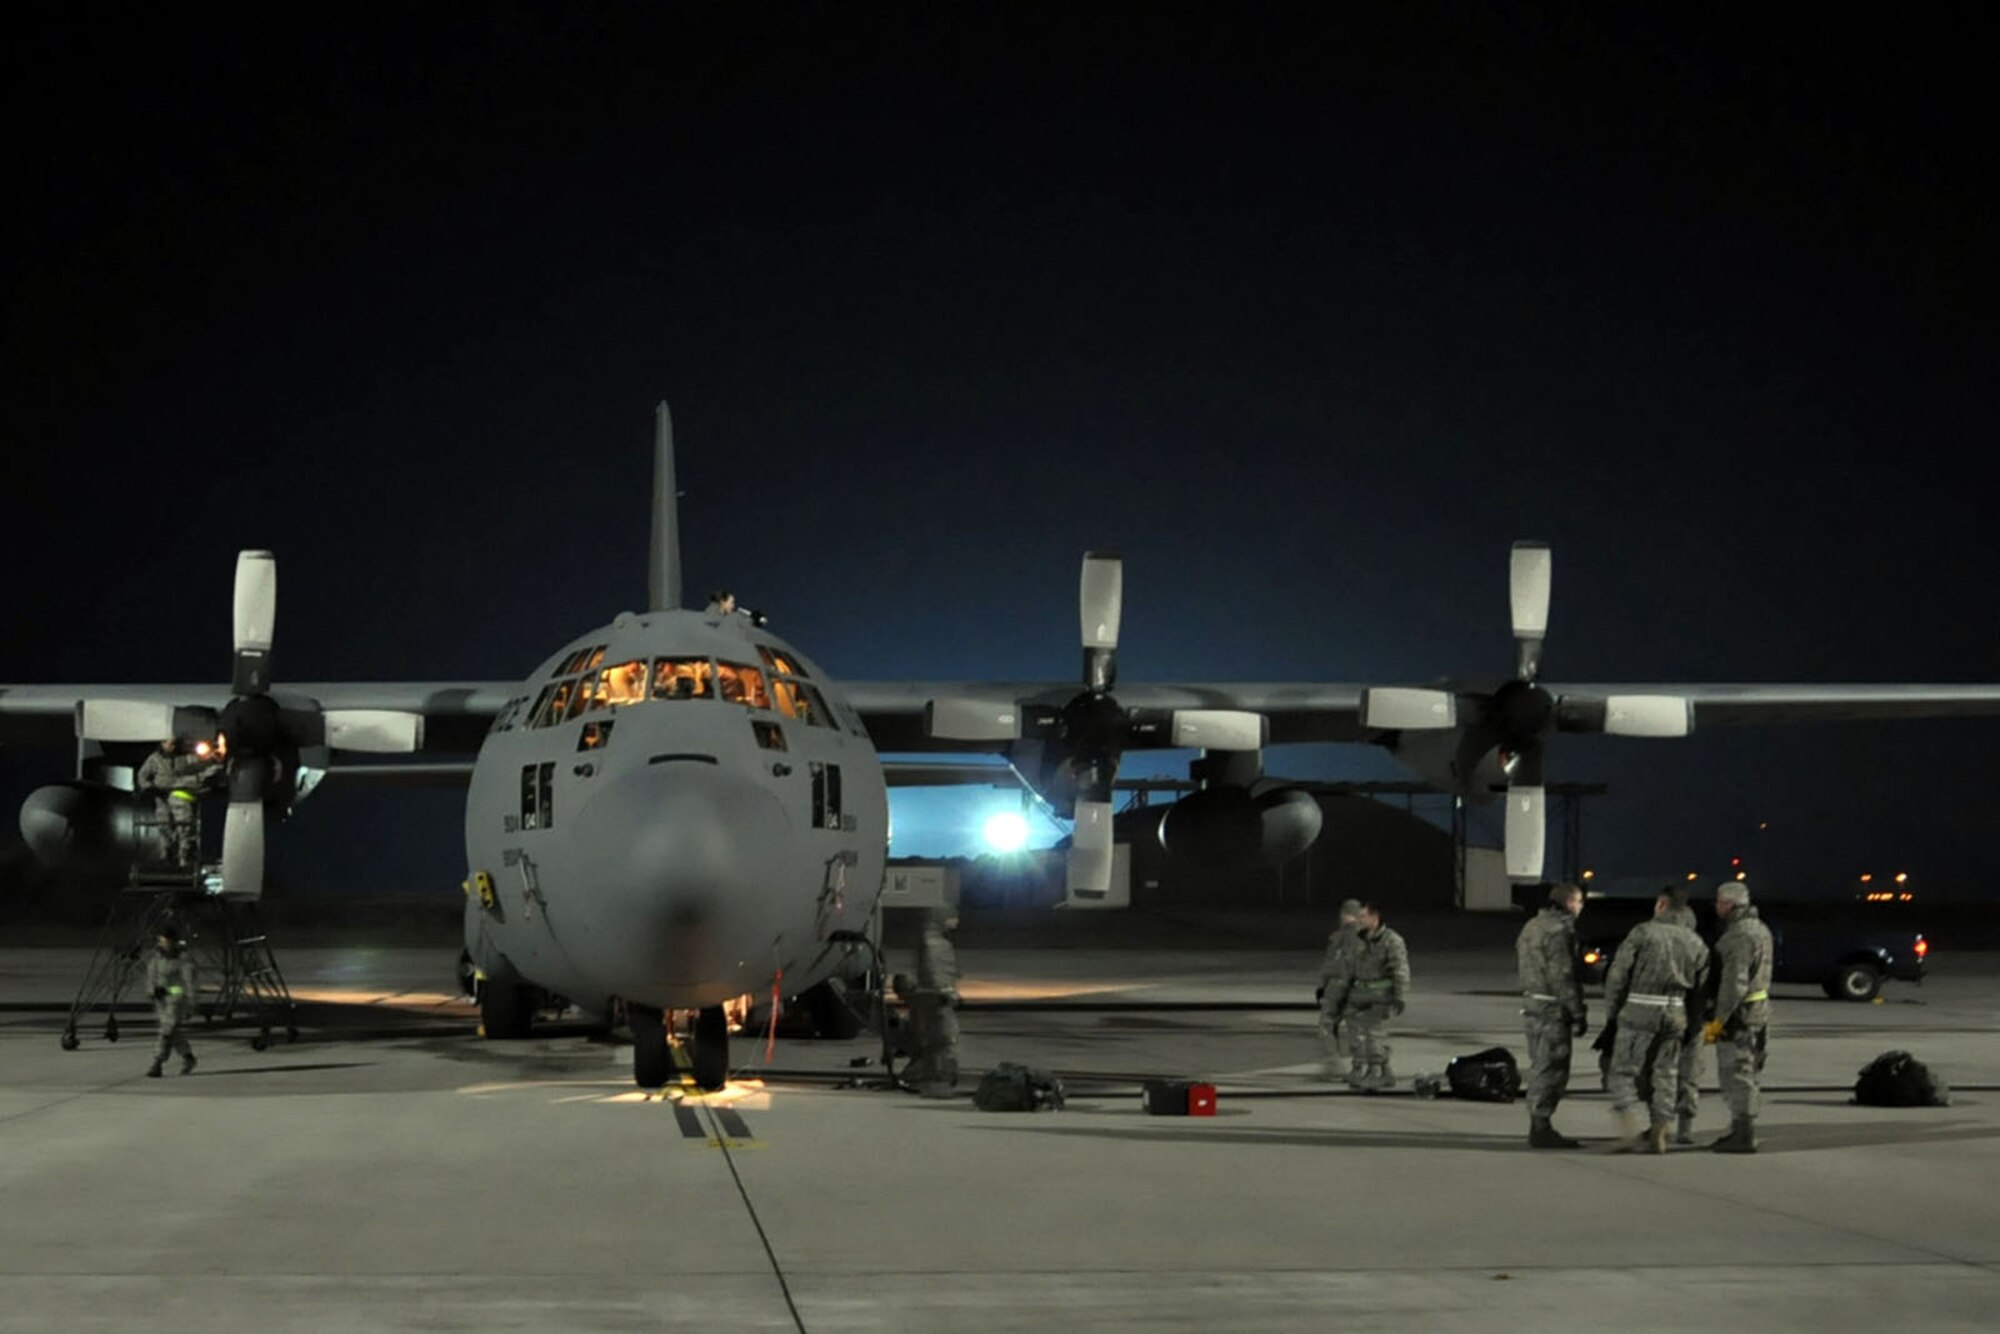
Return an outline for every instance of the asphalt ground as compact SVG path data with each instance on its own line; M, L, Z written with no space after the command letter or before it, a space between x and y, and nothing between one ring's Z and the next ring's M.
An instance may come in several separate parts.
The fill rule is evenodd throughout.
M1401 1092L1366 1096L1323 1081L1310 999L1318 950L1228 949L1200 938L1145 950L965 945L961 1097L929 1102L881 1087L877 1041L735 1040L736 1079L720 1094L641 1095L629 1083L630 1047L569 1021L512 1044L480 1040L471 1008L448 994L450 951L370 946L278 950L297 998L299 1038L254 1050L255 1024L193 1029L197 1071L147 1080L153 1025L143 1009L122 1013L116 1044L90 1015L72 1052L58 1045L88 949L0 949L0 1330L625 1330L673 1328L959 1331L1085 1329L1817 1329L1883 1323L1928 1330L1991 1329L2000 1290L2000 954L1941 955L1923 987L1891 984L1878 1005L1830 1001L1813 988L1779 988L1759 1156L1678 1149L1661 1158L1610 1153L1611 1115L1584 1049L1557 1124L1593 1142L1584 1152L1529 1151L1524 1107L1414 1097L1410 1078L1492 1044L1524 1051L1505 943L1428 950L1414 944L1415 993L1393 1033ZM1886 1111L1849 1102L1857 1069L1893 1047L1915 1052L1954 1088L1950 1107ZM968 1097L977 1072L1005 1059L1058 1069L1071 1093L1062 1112L981 1113ZM1147 1116L1138 1093L1146 1077L1210 1078L1220 1087L1214 1118ZM1711 1091L1698 1126L1704 1146L1728 1126Z

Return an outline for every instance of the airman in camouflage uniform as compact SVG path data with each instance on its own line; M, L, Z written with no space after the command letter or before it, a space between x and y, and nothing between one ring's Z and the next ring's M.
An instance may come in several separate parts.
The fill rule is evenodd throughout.
M957 1043L960 1029L955 1011L958 1000L959 969L949 932L957 927L957 916L946 909L932 909L927 915L920 944L915 987L909 999L910 1019L916 1052L904 1075L922 1097L947 1098L954 1094L958 1075Z
M1665 1153L1675 1111L1680 1048L1686 1034L1688 997L1705 983L1709 962L1707 949L1693 931L1662 920L1674 903L1664 892L1656 898L1653 919L1632 929L1620 945L1606 982L1607 1023L1618 1024L1610 1071L1610 1094L1628 1146L1636 1146L1642 1134L1637 1108L1641 1078L1650 1077L1650 1133L1647 1137L1652 1153Z
M1360 1055L1355 1049L1343 1016L1328 1005L1329 984L1336 973L1340 956L1352 948L1358 934L1357 921L1361 906L1358 900L1350 898L1342 902L1338 910L1338 928L1329 936L1316 991L1316 999L1319 1004L1318 1030L1326 1051L1322 1072L1324 1078L1333 1079L1339 1074L1339 1063L1344 1058L1350 1061L1346 1079L1349 1084L1358 1086L1365 1071Z
M161 821L170 859L177 866L190 866L194 860L196 803L201 787L220 771L220 767L181 749L179 738L168 736L142 764L134 780L137 792L154 796L156 813Z
M1729 882L1718 891L1717 912L1724 925L1715 950L1717 985L1713 1016L1702 1029L1705 1042L1717 1045L1719 1084L1731 1110L1732 1130L1712 1146L1717 1152L1756 1153L1758 1146L1753 1127L1760 1108L1758 1077L1765 1066L1770 1009L1769 993L1773 964L1773 943L1770 931L1761 921L1745 884Z
M1692 994L1687 1002L1687 1022L1678 1062L1676 1107L1677 1125L1674 1142L1683 1145L1694 1144L1693 1127L1699 1104L1699 1064L1704 1047L1700 1040L1701 1028L1708 1018L1715 974L1711 965L1710 985ZM1670 897L1674 906L1660 919L1699 933L1696 915L1687 902L1687 891L1683 886L1667 886L1662 892Z
M181 1074L191 1073L197 1061L182 1029L192 1011L195 993L195 969L183 951L177 932L172 927L162 927L157 940L156 951L148 963L147 984L158 1026L158 1038L148 1077L160 1078L168 1050L178 1051L182 1059Z
M1362 903L1357 918L1357 932L1352 948L1338 955L1327 984L1323 1009L1330 1007L1335 1025L1347 1019L1362 1071L1357 1086L1368 1092L1388 1090L1396 1083L1390 1067L1391 1050L1385 1034L1386 1021L1403 1013L1410 982L1407 948L1399 933L1382 925L1379 911L1374 905Z
M1517 961L1530 1066L1526 1089L1531 1121L1529 1144L1535 1148L1579 1148L1579 1141L1556 1132L1550 1123L1570 1076L1572 1040L1587 1030L1587 1011L1578 978L1578 951L1576 922L1585 901L1581 888L1574 884L1560 883L1550 887L1548 902L1517 936Z

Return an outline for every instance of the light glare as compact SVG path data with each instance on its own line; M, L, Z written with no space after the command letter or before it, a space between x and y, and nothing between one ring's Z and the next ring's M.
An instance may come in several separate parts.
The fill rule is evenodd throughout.
M1008 853L1020 851L1026 844L1029 832L1026 820L1018 812L1002 811L991 816L984 825L983 834L987 846L995 852Z

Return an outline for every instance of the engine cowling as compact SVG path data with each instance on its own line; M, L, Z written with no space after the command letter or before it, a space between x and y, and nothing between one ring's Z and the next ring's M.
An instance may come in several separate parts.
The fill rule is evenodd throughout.
M1296 788L1274 788L1261 792L1237 786L1218 786L1196 792L1172 804L1161 817L1158 833L1163 847L1174 857L1200 866L1224 866L1256 861L1281 863L1301 853L1317 839L1323 821L1319 805L1311 795Z
M94 870L128 865L139 850L141 832L136 817L150 811L151 803L122 790L95 783L71 782L39 788L24 801L19 818L22 837L39 862L50 869Z

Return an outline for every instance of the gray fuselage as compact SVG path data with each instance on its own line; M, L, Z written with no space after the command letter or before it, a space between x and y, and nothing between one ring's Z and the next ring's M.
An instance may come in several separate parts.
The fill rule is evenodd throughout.
M598 1012L618 998L666 1009L708 1008L743 994L797 993L834 971L849 951L829 935L866 929L882 884L889 824L883 770L859 716L812 662L741 615L679 610L623 615L544 661L498 716L477 757L466 807L466 850L474 888L466 903L465 939L474 963L492 975L517 977Z

